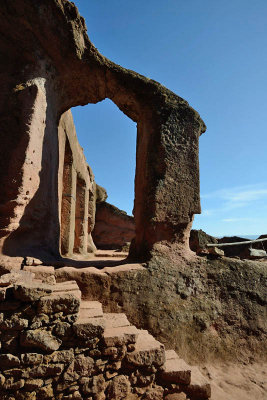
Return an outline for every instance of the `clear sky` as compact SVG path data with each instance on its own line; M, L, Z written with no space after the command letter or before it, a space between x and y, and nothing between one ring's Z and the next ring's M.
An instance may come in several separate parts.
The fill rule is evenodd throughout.
M99 51L116 63L158 81L188 101L200 114L207 126L207 131L200 139L200 172L202 215L195 215L194 228L200 228L213 235L255 235L267 233L267 0L137 0L133 1L117 0L76 0L79 11L85 17L89 37ZM133 207L135 158L136 126L109 99L97 104L74 108L73 112L79 141L84 149L87 160L94 170L96 181L107 189L109 196L108 201L130 213Z

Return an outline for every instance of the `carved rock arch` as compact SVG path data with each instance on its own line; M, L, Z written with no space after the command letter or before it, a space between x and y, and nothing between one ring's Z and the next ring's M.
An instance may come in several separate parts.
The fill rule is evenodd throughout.
M59 246L59 233L56 170L57 162L54 152L56 132L61 115L71 107L98 102L106 98L111 99L123 113L137 123L137 156L135 186L135 207L136 237L130 253L140 260L149 258L153 249L173 245L184 251L188 250L188 237L194 213L200 213L198 151L198 142L200 134L205 131L205 125L196 111L191 108L186 101L158 83L117 65L100 54L90 41L87 35L85 23L74 4L66 0L41 0L37 2L29 0L3 0L0 6L1 14L0 29L1 33L0 46L3 55L0 62L0 79L3 89L0 100L0 105L3 111L0 123L5 128L0 132L4 136L8 133L15 141L3 140L2 153L8 156L4 168L8 173L0 177L2 185L8 178L9 186L2 194L1 207L3 215L1 226L1 247L18 247L18 242L11 240L12 234L16 239L16 232L22 228L24 245L28 250L31 237L31 228L25 229L30 220L37 231L35 247L41 244L44 252L57 253ZM13 111L23 135L26 130L30 141L37 141L36 132L39 132L39 142L35 145L42 150L37 161L35 188L25 201L25 185L29 172L27 164L31 150L29 144L23 157L20 141L16 139L17 127L8 117ZM47 205L42 207L40 200L48 188L53 188L54 194L47 198ZM30 101L32 105L30 115L24 115ZM16 164L15 160L19 153L22 161ZM20 182L14 180L14 176L21 176ZM9 246L5 245L8 237ZM42 173L45 177L41 183Z

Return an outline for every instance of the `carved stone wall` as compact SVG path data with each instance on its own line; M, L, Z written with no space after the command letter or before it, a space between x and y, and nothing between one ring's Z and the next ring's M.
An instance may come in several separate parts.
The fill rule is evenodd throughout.
M91 233L94 226L96 193L96 186L93 173L86 161L83 150L79 145L71 112L69 111L62 115L60 120L58 132L59 136L59 163L58 182L59 214L61 217L61 232L60 236L61 244L61 254L70 256L74 253L85 254L94 250L94 245L91 237ZM88 249L88 244L93 247Z
M97 202L96 207L95 225L92 234L94 242L99 249L121 249L124 245L127 249L135 235L135 230L134 217L127 215L127 213L108 203L104 201L100 201L102 202Z
M198 140L205 127L197 112L190 107L187 102L156 82L113 63L100 54L90 41L87 35L85 23L74 4L66 0L42 0L35 2L28 0L3 0L0 5L0 73L1 93L0 97L1 153L0 179L1 189L1 252L8 255L48 257L54 257L59 254L60 242L60 221L58 191L58 126L61 115L73 106L99 102L108 97L130 118L137 123L137 158L135 182L135 199L134 214L136 226L136 238L131 248L131 255L140 259L149 258L154 248L162 249L165 245L177 247L183 252L189 251L188 239L193 213L200 213L198 154Z

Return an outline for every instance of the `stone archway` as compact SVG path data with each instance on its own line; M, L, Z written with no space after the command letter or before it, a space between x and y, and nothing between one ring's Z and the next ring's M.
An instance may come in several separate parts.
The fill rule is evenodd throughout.
M3 55L0 62L1 82L3 89L1 96L1 106L3 110L1 124L6 124L5 116L8 112L6 106L8 98L19 121L25 119L26 99L24 93L29 93L32 98L32 111L26 125L28 133L37 140L37 147L43 149L46 145L45 158L41 151L37 172L47 167L47 158L56 159L52 143L56 139L58 122L62 113L74 106L97 102L109 97L129 118L137 123L137 158L135 184L135 205L136 239L131 248L131 255L140 260L148 259L153 249L172 245L184 252L189 250L188 237L194 213L200 213L198 154L198 136L205 131L205 125L196 111L191 108L186 101L156 82L113 63L100 54L88 38L84 21L73 4L66 0L42 0L37 3L30 0L15 0L11 3L5 0L0 4L1 14L0 31L6 34L1 36L0 43ZM34 218L36 226L40 226L39 241L46 250L52 254L58 253L59 243L59 228L55 226L53 218L58 218L58 199L54 197L49 198L49 221L46 213L34 213L31 205L38 191L38 199L51 185L56 191L55 170L49 169L50 173L46 178L41 189L37 187L25 203L19 205L16 199L25 187L24 181L30 172L30 167L25 160L22 170L22 180L13 184L11 197L9 192L3 192L2 211L12 209L13 217L7 222L3 220L1 246L4 253L6 241L12 247L12 236L21 222L21 215L27 215L24 225ZM17 174L21 174L21 169L9 169L16 155L21 153L19 141L4 146L3 152L9 155L10 165L5 166L11 180ZM15 127L8 121L10 134L15 138ZM29 254L27 246L17 251L22 255ZM43 132L41 139L36 138L36 129ZM2 173L0 179L4 187L6 176ZM17 63L18 57L21 68L17 71ZM38 252L37 246L30 254ZM18 110L18 97L21 105ZM9 52L11 43L13 51ZM19 208L20 213L13 212Z

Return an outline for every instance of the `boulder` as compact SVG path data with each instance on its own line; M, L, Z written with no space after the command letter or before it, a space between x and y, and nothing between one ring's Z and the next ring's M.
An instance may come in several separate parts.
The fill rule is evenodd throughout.
M52 352L58 350L62 342L57 338L50 333L50 332L43 330L29 330L24 332L23 332L20 338L20 342L22 346L33 348L31 347L37 348L43 350L47 352Z

